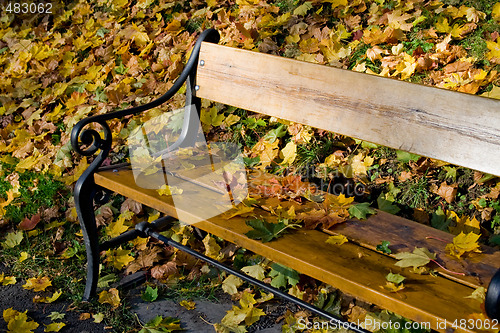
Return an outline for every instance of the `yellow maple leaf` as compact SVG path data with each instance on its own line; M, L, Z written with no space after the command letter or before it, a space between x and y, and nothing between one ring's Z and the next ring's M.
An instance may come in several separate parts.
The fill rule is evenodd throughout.
M437 32L443 33L447 33L451 32L452 28L449 26L448 19L444 17L440 17L435 24L435 29L436 27Z
M3 311L3 317L5 321L7 323L12 320L22 312L20 312L12 308L8 308Z
M131 250L125 250L120 247L117 249L111 249L106 251L106 257L105 261L111 263L117 270L121 269L135 259L133 258L135 257L130 256Z
M85 103L87 98L87 94L85 93L73 92L70 98L66 101L65 106L69 109L75 108L77 106Z
M203 243L205 247L205 255L209 257L217 260L221 259L223 255L220 250L221 250L221 248L217 243L214 237L213 237L209 234L203 239Z
M243 280L233 275L229 275L222 283L222 290L230 295L234 295L238 292L237 288L241 286L243 284Z
M121 8L123 8L128 4L128 0L112 0L111 3L112 8L113 10L117 10Z
M462 231L460 234L453 238L453 243L446 244L446 250L450 255L455 257L459 259L461 256L467 252L471 252L482 253L477 242L480 236L480 235L471 232L465 235Z
M182 300L179 304L183 307L187 309L187 310L191 310L195 309L196 305L196 303L194 301Z
M328 2L332 4L332 9L333 9L339 6L347 6L348 2L347 0L323 0L323 2Z
M29 321L26 312L20 312L11 308L10 308L3 311L3 315L4 319L7 323L8 332L11 333L30 333L40 325L34 321Z
M213 107L209 109L204 109L201 111L200 120L202 124L204 131L205 131L209 130L211 126L220 126L225 118L223 114L218 114L217 109L216 107Z
M334 245L341 245L349 241L348 240L346 237L346 236L339 234L340 235L330 236L326 241L326 243Z
M18 260L20 262L21 262L25 261L28 257L28 253L24 251L23 252L22 251Z
M117 308L120 304L120 299L118 290L115 288L110 288L109 291L103 290L99 295L99 297L98 302L102 304L106 303L111 305L113 308Z
M43 277L35 278L31 278L26 281L26 283L22 287L27 290L31 289L36 292L40 291L44 291L47 287L51 286L52 284L51 280L48 277L44 276Z
M110 223L106 228L106 234L111 237L115 237L118 236L126 231L131 227L125 224L126 221L131 219L133 217L134 213L130 211L126 211L122 213L121 213L117 220L117 221Z
M354 197L345 197L345 195L341 193L337 196L329 195L325 200L326 204L328 204L330 208L336 209L345 208L346 208L351 205L354 201Z
M54 322L46 326L45 331L46 332L59 332L66 324L62 322Z
M489 51L486 55L487 59L491 61L496 63L500 63L500 39L497 39L497 42L490 41L486 40L487 49L488 47Z
M157 191L159 195L169 196L183 193L183 191L182 189L175 186L171 186L164 184Z
M283 161L280 163L283 165L287 165L291 164L295 160L296 156L297 145L292 141L287 143L285 147L281 150L281 152L283 156Z
M14 192L11 188L6 194L7 194L7 199L0 203L0 219L5 213L5 207L6 207L14 200L15 196Z
M492 11L492 16L497 22L500 21L500 2L498 2L493 6Z
M385 286L381 286L386 290L387 290L391 292L397 292L404 289L405 287L405 285L403 284L399 284L399 285L392 282L386 282L386 284Z
M271 164L274 159L278 156L279 152L278 143L279 145L279 140L275 140L272 144L262 138L252 149L252 153L256 156L260 156L260 162L257 168L262 170Z
M2 283L3 286L16 284L17 280L16 277L12 276L5 276L7 277L3 277L3 279L0 279Z
M253 211L254 209L254 207L243 205L245 204L240 204L235 207L233 207L233 209L226 211L223 215L223 216L225 219L229 219L235 216L244 215L249 213Z

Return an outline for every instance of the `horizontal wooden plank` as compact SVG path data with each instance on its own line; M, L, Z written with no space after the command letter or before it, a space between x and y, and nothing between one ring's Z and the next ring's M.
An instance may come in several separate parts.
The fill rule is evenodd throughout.
M394 265L394 259L352 243L337 246L326 244L327 234L316 230L302 230L291 232L278 240L266 243L247 238L244 234L249 228L241 217L226 219L219 216L193 223L193 225L282 264L336 287L365 301L395 312L416 321L432 323L433 327L443 332L447 330L443 326L440 330L437 324L446 321L450 325L456 319L466 318L472 313L481 312L478 301L464 298L471 294L473 289L445 278L413 274ZM135 184L134 177L131 170L121 169L117 171L110 170L97 173L94 178L97 184L131 198L172 216L178 216L171 197L161 196L154 190L143 189ZM382 288L385 283L385 276L390 272L404 274L408 280L406 289L397 293L392 293ZM197 207L208 207L213 204L214 196L203 195L192 201L188 196L180 196L177 200L184 198L190 203L192 209L180 212L179 215L191 216ZM199 190L196 184L185 183L185 191L193 193ZM259 216L269 217L269 213L256 208L254 212Z
M500 176L500 101L381 77L244 50L203 42L199 59L205 64L198 67L197 80L199 97L323 129L394 148L403 150L492 174Z
M469 257L465 256L460 260L447 255L445 250L446 244L452 243L454 235L401 217L377 210L376 214L365 220L351 219L343 223L335 225L329 230L322 230L332 235L339 234L346 236L349 240L369 249L376 250L377 245L384 241L389 241L393 258L396 253L403 252L411 252L417 247L424 247L437 255L437 261L449 271L466 274L453 274L435 265L434 269L443 276L474 288L487 287L493 276L500 267L500 251L485 245L481 245L482 254L475 253ZM250 173L250 187L264 184L276 176L264 173ZM305 202L300 205L300 211L305 212L315 209L321 209L322 205L312 202ZM273 199L264 200L266 206L273 206ZM279 202L281 206L288 207L291 203L289 202Z
M447 243L452 243L454 235L384 212L380 211L364 221L353 219L341 224L335 225L329 232L337 234L342 234L365 247L375 249L383 240L391 242L390 248L394 253L405 252L411 252L417 247L424 247L437 255L437 259L445 268L454 272L465 273L465 276L450 273L438 267L433 267L442 275L475 288L482 286L487 287L493 276L500 267L500 252L489 246L481 245L482 253L459 259L454 258L446 254L445 247Z

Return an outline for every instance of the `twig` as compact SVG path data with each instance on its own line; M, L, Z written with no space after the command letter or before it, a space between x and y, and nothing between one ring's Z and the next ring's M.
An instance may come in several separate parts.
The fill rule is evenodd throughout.
M465 273L455 272L448 269L443 266L438 262L435 260L431 259L431 261L438 265L441 268L447 272L451 274L459 275L463 276L467 275Z

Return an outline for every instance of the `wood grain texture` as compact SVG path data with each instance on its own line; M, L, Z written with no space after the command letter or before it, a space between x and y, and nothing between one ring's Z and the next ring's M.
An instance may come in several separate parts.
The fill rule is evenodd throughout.
M204 61L204 66L198 66L197 81L199 97L284 119L425 156L500 176L500 101L381 77L244 50L203 42L199 59Z
M441 275L474 288L487 287L491 279L498 269L500 261L500 250L481 244L482 253L475 253L470 256L464 256L459 260L447 254L445 248L448 243L452 243L454 235L444 231L391 214L378 210L377 213L364 220L351 219L343 223L334 225L328 230L323 230L323 232L333 235L341 234L345 236L351 241L373 251L383 241L390 241L391 257L400 252L412 252L417 247L424 247L436 254L438 262L450 271L466 274L460 275L450 273L435 265L431 266ZM276 176L264 173L250 173L249 188L264 184ZM295 206L295 212L306 212L316 209L323 209L323 205L307 201L302 203L299 207ZM286 209L293 204L287 201L277 203L274 199L260 199L269 207L280 205ZM325 196L325 192L319 191L317 193Z
M339 246L325 244L328 234L315 230L300 230L291 232L278 240L266 243L248 238L243 234L250 230L241 216L228 219L218 216L192 224L197 227L252 251L338 288L347 293L416 321L432 323L435 328L446 319L449 324L456 319L466 318L472 313L481 312L479 302L465 297L470 295L474 289L446 278L413 274L394 265L394 259L350 242ZM110 170L97 173L94 178L97 184L170 215L178 216L170 196L161 196L154 190L144 189L136 185L132 171L127 169L121 169L114 172ZM407 277L407 288L400 292L392 293L382 288L386 281L385 277L390 271L400 273ZM213 203L209 197L204 196L195 202L191 202L192 207L205 207ZM259 217L271 218L268 212L256 208L254 214ZM185 191L197 191L196 184L186 184ZM187 217L192 211L178 212ZM438 331L452 332L444 327Z
M417 247L424 247L436 254L438 262L451 271L467 274L464 276L449 273L436 266L432 266L442 275L475 288L482 286L486 288L500 265L500 252L489 246L481 245L482 253L464 257L459 260L446 254L445 247L447 243L452 243L454 235L443 231L390 214L378 210L376 214L363 221L353 219L341 224L336 225L326 232L334 234L343 234L349 239L365 247L373 249L384 240L391 243L390 247L394 254L401 252L412 252Z

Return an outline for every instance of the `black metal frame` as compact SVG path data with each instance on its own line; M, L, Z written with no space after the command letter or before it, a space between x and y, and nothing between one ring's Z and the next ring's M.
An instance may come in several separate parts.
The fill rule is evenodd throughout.
M212 28L201 33L193 49L190 57L183 71L170 89L163 95L157 99L147 104L106 114L89 117L78 122L71 131L71 143L74 150L84 156L91 156L99 152L90 165L76 182L74 190L75 204L83 235L87 254L87 277L83 300L88 300L96 294L99 271L99 253L103 251L117 246L135 238L151 236L169 245L173 246L263 289L328 319L335 325L345 327L356 332L369 332L332 315L297 298L283 292L230 267L210 258L159 234L158 230L175 220L169 216L158 219L150 224L140 223L134 229L99 245L94 209L94 202L100 204L107 195L99 195L107 191L94 183L94 173L99 170L119 167L119 165L100 167L111 150L112 138L112 133L106 121L142 112L158 106L169 100L186 82L186 109L183 125L179 139L172 146L156 155L164 155L180 147L192 145L197 135L198 120L192 113L190 106L194 105L196 110L200 111L200 100L196 95L196 84L195 80L200 48L203 41L218 43L220 37L217 31ZM486 311L491 318L500 319L500 268L491 281L489 286L486 298ZM84 129L91 123L96 123L100 125L104 134L103 139L95 129Z

